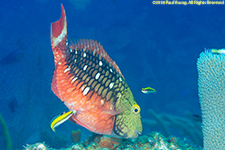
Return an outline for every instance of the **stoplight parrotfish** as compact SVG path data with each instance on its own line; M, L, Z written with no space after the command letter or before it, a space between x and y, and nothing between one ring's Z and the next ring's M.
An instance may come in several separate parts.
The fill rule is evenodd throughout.
M61 5L62 11L60 20L57 21L51 24L51 44L54 57L55 69L51 85L53 93L68 107L69 111L61 116L58 117L52 122L51 127L53 129L58 125L69 119L73 122L86 128L91 131L99 134L103 134L121 138L137 138L142 132L142 125L140 113L141 110L139 106L136 102L130 89L125 80L125 79L116 63L111 59L100 43L93 40L85 39L81 39L71 44L68 43L67 36L67 23L65 11L63 5Z
M142 88L142 90L141 90L144 94L155 93L156 93L156 90L155 89L150 87L145 87L147 88Z

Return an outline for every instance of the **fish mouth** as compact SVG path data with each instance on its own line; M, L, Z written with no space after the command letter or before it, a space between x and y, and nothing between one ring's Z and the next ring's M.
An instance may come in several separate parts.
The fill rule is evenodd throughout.
M141 135L141 132L136 129L135 130L138 135Z
M136 138L140 135L141 135L141 132L136 129L135 128L136 135L135 139Z

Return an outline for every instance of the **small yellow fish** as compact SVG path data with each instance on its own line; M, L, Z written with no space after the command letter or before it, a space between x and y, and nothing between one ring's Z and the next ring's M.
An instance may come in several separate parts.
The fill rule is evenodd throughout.
M220 54L225 54L225 49L211 49L212 54L213 53Z
M56 127L68 120L72 115L76 113L76 111L71 111L61 114L58 116L54 118L53 119L53 120L50 126L53 131L55 132L55 127Z
M155 93L156 93L156 90L155 89L150 87L145 87L147 88L142 88L142 90L141 90L144 94Z

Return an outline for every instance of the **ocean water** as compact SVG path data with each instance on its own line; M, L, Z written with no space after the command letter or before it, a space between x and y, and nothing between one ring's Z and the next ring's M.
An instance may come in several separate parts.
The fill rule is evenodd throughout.
M61 3L64 5L67 17L68 33L68 39L74 40L79 39L94 39L101 43L109 55L118 65L133 93L137 102L141 106L142 119L151 119L148 113L148 109L152 109L159 114L163 113L186 118L188 113L201 115L198 95L196 62L199 55L206 48L225 48L225 12L224 5L183 5L153 4L153 0L131 0L127 1L121 0L35 0L31 1L27 0L20 1L12 0L1 2L0 10L0 112L4 118L9 129L13 145L13 149L22 149L24 144L30 144L44 141L53 147L59 148L68 146L72 143L70 135L72 130L82 129L82 140L86 139L91 132L84 128L68 121L57 128L57 132L53 133L49 126L52 118L64 111L68 110L60 100L55 96L51 90L51 82L54 69L54 63L50 40L50 23L59 19L61 14ZM152 128L144 124L143 129L143 135L153 131L163 132L157 126ZM153 94L143 94L140 89L148 86L155 88L157 92ZM0 125L0 146L2 150L6 148L5 140L2 127ZM186 135L173 129L170 134L184 139Z

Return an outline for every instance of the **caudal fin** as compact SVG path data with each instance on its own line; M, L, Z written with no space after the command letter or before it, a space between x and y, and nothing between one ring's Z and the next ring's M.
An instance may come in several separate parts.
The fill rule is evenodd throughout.
M51 43L52 49L54 56L55 64L60 60L65 53L67 46L67 24L65 11L63 6L61 3L61 7L62 11L61 14L61 18L57 21L53 23L51 23Z

